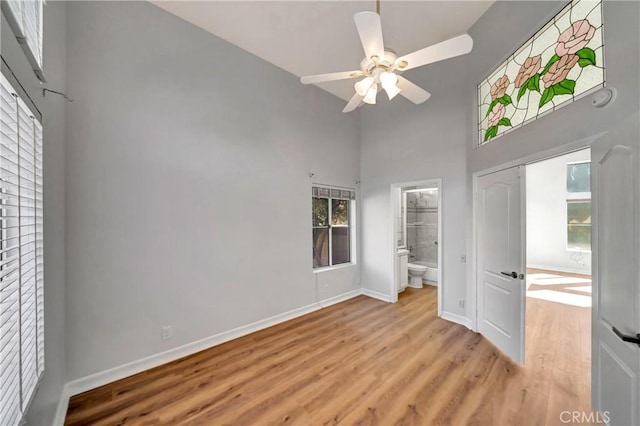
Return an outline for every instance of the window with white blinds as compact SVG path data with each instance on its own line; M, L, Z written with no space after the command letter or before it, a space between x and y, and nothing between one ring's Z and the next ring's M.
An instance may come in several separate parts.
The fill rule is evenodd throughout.
M0 426L19 424L33 396L44 369L43 264L43 250L42 127L4 76L0 75L1 81L0 128L0 335Z
M2 10L17 39L21 45L39 79L44 80L42 69L43 57L43 12L44 0L2 0Z
M317 269L352 262L352 228L354 216L355 198L355 189L343 189L312 186L312 217L313 239L313 268Z

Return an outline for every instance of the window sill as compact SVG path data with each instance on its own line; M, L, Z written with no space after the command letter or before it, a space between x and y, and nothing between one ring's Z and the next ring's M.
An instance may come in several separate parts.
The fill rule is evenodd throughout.
M356 263L350 262L351 263L347 263L333 266L322 267L313 269L313 274L331 271L356 266Z
M575 249L567 248L566 251L570 253L587 253L591 254L592 252L592 250L582 249Z

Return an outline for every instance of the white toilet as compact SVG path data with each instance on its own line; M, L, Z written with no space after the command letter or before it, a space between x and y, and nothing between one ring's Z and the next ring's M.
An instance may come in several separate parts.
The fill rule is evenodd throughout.
M409 286L413 288L423 288L423 280L422 282L423 277L427 271L428 267L418 264L412 263L408 263L408 268L410 279Z

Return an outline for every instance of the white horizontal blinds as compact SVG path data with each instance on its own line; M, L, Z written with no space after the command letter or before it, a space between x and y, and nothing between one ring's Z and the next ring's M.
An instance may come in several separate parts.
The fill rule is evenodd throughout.
M43 52L42 53L43 39L42 29L43 27L43 0L7 0L8 5L11 12L21 34L16 34L16 36L24 38L39 66L42 66Z
M23 101L18 98L18 106L19 170L20 174L19 179L20 184L19 191L20 262L21 290L21 314L22 388L22 402L24 411L37 383L37 331L36 312L37 308L36 297L36 257L35 236L36 232L35 219L35 168L34 155L35 151L33 118Z
M39 65L42 65L42 8L43 2L40 0L25 0L24 2L23 23L23 29L27 42Z
M24 7L24 3L26 3L22 0L6 0L7 3L9 7L15 18L22 30L22 25L23 20L22 19Z
M0 114L1 132L0 155L0 282L0 424L12 425L17 423L21 418L20 321L20 271L18 209L19 186L18 181L18 138L17 123L18 117L17 100L6 80L2 76Z
M41 124L34 118L32 118L34 125L34 140L35 148L34 152L35 176L35 207L34 211L35 219L35 268L36 292L37 346L37 369L38 377L41 377L44 371L44 291L43 228L43 133Z
M2 76L2 141L0 145L0 203L1 220L0 281L2 288L2 343L0 347L2 351L2 393L0 409L0 425L14 425L22 417L35 391L44 366L43 282L42 259L43 254L42 221L42 129L40 123L34 118L24 102L16 96L10 84Z
M316 186L312 186L312 195L313 197L338 199L353 200L355 199L355 190L340 189L324 187Z

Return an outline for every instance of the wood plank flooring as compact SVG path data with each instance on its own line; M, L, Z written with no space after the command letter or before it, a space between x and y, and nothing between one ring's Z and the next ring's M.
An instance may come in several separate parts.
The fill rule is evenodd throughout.
M587 361L573 333L584 321L569 310L556 310L540 300L530 304L527 366L517 365L504 356L485 339L462 326L437 318L436 287L427 286L422 289L406 289L396 305L361 296L73 397L70 402L66 425L237 425L404 424L429 425L433 424L516 425L560 424L560 411L589 410L588 393L580 376Z
M548 387L549 402L546 423L552 423L555 413L563 411L565 404L570 402L571 406L584 406L577 411L587 411L590 405L591 373L591 308L582 307L527 297L527 339L525 364L529 367L539 367L540 374L546 378L540 385ZM561 277L578 279L576 283L566 282L562 284L531 284L529 291L540 290L579 295L583 298L585 293L573 290L577 287L591 286L590 275L584 275L537 269L527 269L528 276L535 274L547 274ZM586 283L580 281L590 280Z

